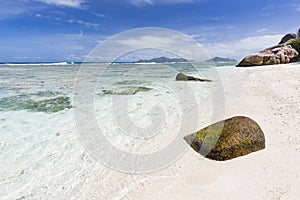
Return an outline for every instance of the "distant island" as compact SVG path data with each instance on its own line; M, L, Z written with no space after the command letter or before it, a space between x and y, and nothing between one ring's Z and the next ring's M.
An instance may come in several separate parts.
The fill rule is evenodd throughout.
M135 63L185 63L189 62L189 61L183 58L174 58L160 57L158 58L154 58L147 60L145 59L139 60ZM234 59L218 57L214 57L214 58L204 61L207 62L238 62L238 61Z
M213 58L205 61L208 62L239 62L237 60L228 58L216 57Z
M181 58L170 58L164 57L161 57L157 58L153 58L149 60L139 60L135 63L170 63L177 62L175 63L185 62L189 62L188 60Z

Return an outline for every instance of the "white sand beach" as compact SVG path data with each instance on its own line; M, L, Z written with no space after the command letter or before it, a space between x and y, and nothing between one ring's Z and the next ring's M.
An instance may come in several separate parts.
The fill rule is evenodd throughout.
M174 166L158 173L161 175L153 174L149 175L155 180L149 180L144 184L129 191L124 197L128 197L128 199L297 199L300 193L299 185L300 181L299 177L300 173L299 165L300 163L300 142L299 127L300 107L299 96L300 84L299 79L300 71L300 64L256 67L245 68L225 69L220 71L221 77L223 77L226 94L226 118L238 115L242 115L250 117L254 119L259 123L265 134L266 138L266 149L252 154L229 161L221 162L217 162L204 159L192 150L188 151ZM169 173L173 174L165 178L154 178Z
M91 156L83 146L76 132L76 128L72 109L52 114L38 113L32 113L25 111L12 111L0 112L1 141L0 146L0 193L1 199L164 199L267 199L298 199L300 194L300 77L300 63L282 65L241 68L229 67L217 68L224 85L225 97L225 118L236 116L246 116L255 120L263 130L266 138L266 149L228 161L218 162L206 159L194 151L190 149L171 166L157 171L138 175L118 172L104 166ZM198 128L200 129L210 124L209 120L204 119L199 121ZM196 96L202 97L204 91L196 90ZM204 108L209 105L199 103ZM210 88L209 84L203 85ZM200 83L190 83L194 85Z

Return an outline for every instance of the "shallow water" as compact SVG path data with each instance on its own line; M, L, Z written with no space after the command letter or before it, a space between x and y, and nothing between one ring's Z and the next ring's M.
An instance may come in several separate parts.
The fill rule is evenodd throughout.
M182 64L170 64L158 65L150 64L146 65L128 64L116 64L108 65L104 64L64 65L0 65L0 110L22 110L22 106L26 110L25 102L29 100L50 100L56 97L72 98L73 86L79 78L98 78L98 85L96 93L109 93L114 94L113 90L119 87L122 87L122 93L126 94L126 87L128 87L128 94L132 93L133 87L142 88L142 87L151 89L151 84L155 82L161 82L175 79L176 73L181 72L189 74L201 76L201 73L207 68L212 66L207 64L205 65L193 64L198 68L196 69L193 65L181 63ZM85 71L86 75L84 76L77 77L77 74L80 67L87 69ZM97 71L97 69L101 68L101 73L96 74L92 71Z
M143 154L155 152L169 144L171 139L175 137L180 129L181 117L181 107L184 102L180 101L178 94L186 91L183 83L174 80L177 73L181 72L203 78L215 78L208 76L209 65L195 64L200 68L196 69L188 64L146 65L124 64L115 64L107 66L103 64L85 64L81 65L0 65L0 161L0 195L5 199L43 199L60 197L69 198L85 198L92 197L97 190L97 197L108 198L121 195L128 186L132 180L125 175L113 171L105 167L94 159L83 146L77 130L73 112L73 105L74 85L82 80L90 80L92 84L96 85L93 103L98 124L109 141L115 146L127 152ZM150 138L146 146L145 139L125 136L126 129L117 124L118 120L123 120L123 115L128 116L128 120L135 126L143 128L147 127L158 117L157 129L160 135ZM206 83L199 83L194 82L186 84L193 90L202 92L201 94L195 93L197 101L190 105L191 109L199 103L206 105L200 108L199 115L209 113L210 90ZM164 114L164 118L160 120L161 109ZM84 68L79 77L77 71Z

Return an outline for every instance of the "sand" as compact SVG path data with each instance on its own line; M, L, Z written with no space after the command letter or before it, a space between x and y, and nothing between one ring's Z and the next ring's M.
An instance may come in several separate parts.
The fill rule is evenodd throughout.
M238 115L244 115L256 120L260 125L264 132L266 137L266 149L247 156L224 162L216 162L204 159L192 150L187 152L176 164L178 170L175 177L171 177L167 180L162 179L154 181L150 181L142 187L136 188L127 194L128 199L240 199L297 199L300 193L299 184L300 167L298 167L300 163L300 128L299 124L300 110L300 83L299 79L300 71L299 64L292 64L288 65L266 66L261 67L228 69L220 70L221 77L225 77L224 84L226 95L226 117L230 117Z
M240 199L298 199L300 192L300 95L300 63L286 65L268 66L245 68L219 68L219 73L224 85L225 97L225 118L241 115L254 119L261 127L265 134L266 140L266 149L243 157L223 162L210 161L190 149L172 165L156 172L142 174L138 175L118 172L105 167L91 156L83 147L79 138L75 131L75 127L72 110L68 110L50 115L42 113L28 113L24 111L2 113L0 117L1 129L7 136L1 138L0 189L0 196L4 199ZM210 121L204 119L197 124L199 129L209 125ZM6 144L15 147L4 151ZM201 93L199 89L197 95L201 97ZM21 130L17 127L23 126Z

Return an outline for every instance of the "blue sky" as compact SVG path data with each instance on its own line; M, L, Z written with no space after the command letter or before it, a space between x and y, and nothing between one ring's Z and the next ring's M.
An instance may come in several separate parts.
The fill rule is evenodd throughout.
M95 46L112 35L132 28L149 27L160 27L172 29L187 34L203 45L210 55L240 59L247 54L257 51L277 43L284 34L290 32L296 32L300 26L299 20L300 16L300 2L295 0L290 1L276 0L256 0L248 1L216 0L14 0L0 0L0 62L59 61L79 61L84 59Z

